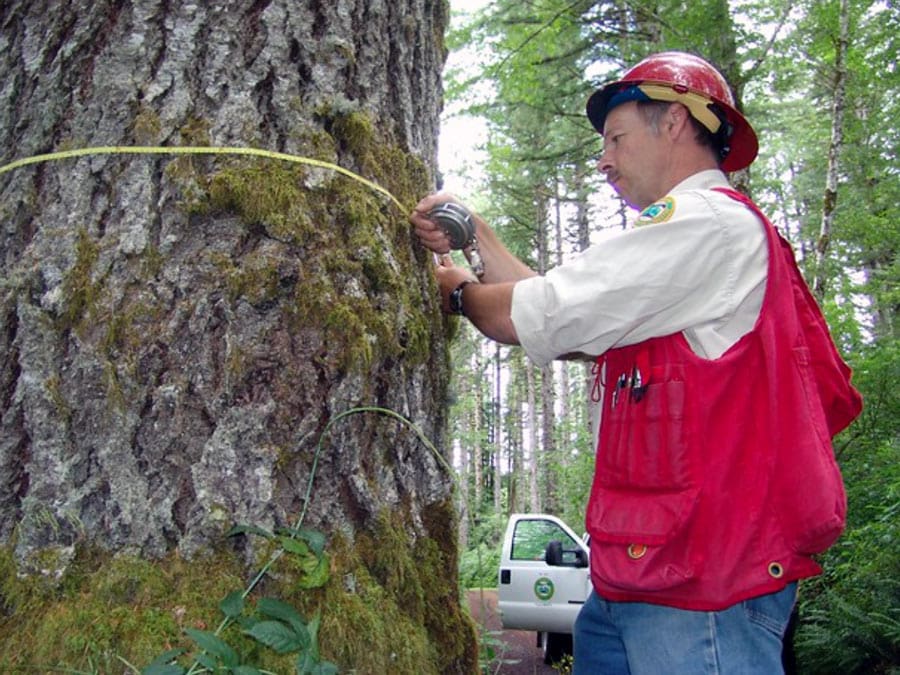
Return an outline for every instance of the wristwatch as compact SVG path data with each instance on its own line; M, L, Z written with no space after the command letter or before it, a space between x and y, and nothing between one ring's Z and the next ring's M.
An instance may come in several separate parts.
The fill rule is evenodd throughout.
M450 311L455 314L464 315L463 302L463 290L468 284L473 283L471 280L467 280L460 283L449 295L448 302Z

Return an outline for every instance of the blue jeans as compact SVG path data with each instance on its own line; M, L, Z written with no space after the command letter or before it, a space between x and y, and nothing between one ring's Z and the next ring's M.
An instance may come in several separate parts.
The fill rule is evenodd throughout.
M658 605L606 601L592 592L577 618L574 629L574 675L771 675L783 672L781 659L782 639L797 595L797 583L792 583L779 592L747 600L720 611L706 612L684 610Z

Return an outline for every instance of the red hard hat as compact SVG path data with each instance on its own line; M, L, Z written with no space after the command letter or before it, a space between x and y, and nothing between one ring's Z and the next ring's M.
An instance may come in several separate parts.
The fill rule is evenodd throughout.
M755 132L742 114L737 111L731 89L722 75L708 62L697 56L683 52L669 51L651 55L627 71L621 79L606 85L594 93L587 102L587 114L594 127L602 135L606 117L610 110L622 103L635 100L652 100L675 101L682 103L689 109L693 117L706 127L719 140L721 148L721 168L725 171L735 171L749 166L758 154L758 142Z

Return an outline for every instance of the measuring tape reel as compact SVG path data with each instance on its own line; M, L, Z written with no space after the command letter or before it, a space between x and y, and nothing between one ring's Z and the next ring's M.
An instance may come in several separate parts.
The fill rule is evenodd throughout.
M480 278L484 275L484 264L478 249L478 244L475 234L475 224L471 213L464 207L455 203L447 202L437 206L428 212L429 218L437 224L444 232L450 241L450 247L454 250L462 250L476 276Z

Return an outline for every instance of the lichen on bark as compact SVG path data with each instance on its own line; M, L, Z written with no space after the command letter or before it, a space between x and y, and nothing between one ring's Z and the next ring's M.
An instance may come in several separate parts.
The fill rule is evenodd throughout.
M212 622L219 594L257 565L264 551L249 538L223 538L234 523L281 527L305 511L308 526L326 532L334 559L366 589L364 599L342 587L338 573L322 592L294 597L287 570L265 582L297 603L314 602L323 611L323 638L337 640L346 628L330 609L356 603L358 619L383 599L397 622L380 628L384 638L416 633L402 648L438 673L474 670L472 629L448 583L410 614L399 602L408 592L373 573L381 554L363 545L390 530L402 544L410 584L455 578L456 541L446 530L436 537L434 512L453 524L452 477L414 435L375 415L352 415L330 430L306 501L317 441L332 418L355 406L382 406L407 418L446 453L447 336L426 254L414 241L405 216L382 195L326 170L255 158L221 156L171 157L106 155L32 166L0 177L0 278L0 481L0 537L8 579L2 590L1 646L7 666L51 662L83 669L85 656L114 659L115 643L133 645L137 659L160 640L176 640L185 620ZM55 4L50 12L28 2L7 2L0 12L0 67L12 85L0 89L0 134L8 159L63 148L139 144L259 147L331 161L376 182L409 206L433 186L446 4L429 0L236 3L232 6L110 1ZM334 644L325 650L351 669L362 651ZM204 597L180 598L194 583L206 589ZM18 629L26 623L43 642L29 642ZM128 576L145 580L139 589L120 580Z

